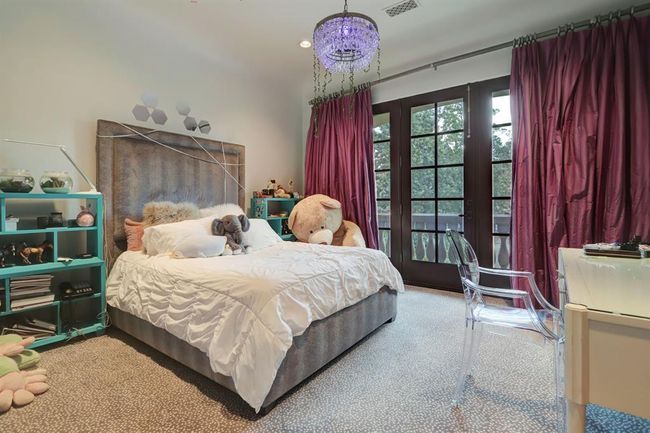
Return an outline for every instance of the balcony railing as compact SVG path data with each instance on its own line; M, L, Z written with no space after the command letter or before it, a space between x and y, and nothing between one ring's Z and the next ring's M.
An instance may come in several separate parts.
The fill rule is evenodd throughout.
M451 264L450 246L444 234L447 229L451 229L464 232L463 219L457 214L439 214L437 228L434 214L412 214L412 230L429 230L433 232L421 231L412 231L412 260L431 262L435 262L435 249L438 248L438 263ZM492 267L506 269L510 268L510 235L493 235L493 260ZM495 215L493 233L504 233L510 231L510 215ZM390 256L390 230L379 230L379 249ZM390 214L378 214L379 227L390 228Z

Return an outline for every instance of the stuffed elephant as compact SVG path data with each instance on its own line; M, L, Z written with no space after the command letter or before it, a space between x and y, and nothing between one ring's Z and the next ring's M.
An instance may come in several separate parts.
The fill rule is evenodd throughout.
M226 215L220 219L218 218L212 221L212 231L213 235L222 236L226 236L226 245L230 247L234 255L239 254L246 251L243 242L243 232L249 231L250 223L247 217L243 214L238 216L234 215Z

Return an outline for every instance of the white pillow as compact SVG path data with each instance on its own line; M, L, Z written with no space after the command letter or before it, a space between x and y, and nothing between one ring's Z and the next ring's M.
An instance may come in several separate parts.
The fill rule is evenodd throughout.
M204 258L218 256L222 254L224 250L226 242L226 238L223 236L201 235L193 235L185 238L177 244L172 254L173 257L181 259L184 258Z
M230 203L226 203L206 208L200 209L200 213L201 217L206 217L210 216L214 218L221 218L226 215L237 215L245 214L244 210L240 206L236 204Z
M172 253L178 244L186 238L195 235L211 235L211 231L209 226L212 222L205 218L198 220L187 220L179 222L159 225L145 228L143 239L143 244L145 252L149 255L154 255Z
M249 251L254 251L269 247L282 242L281 238L271 227L265 219L249 219L250 223L249 231L243 232L242 241L243 245L247 246Z

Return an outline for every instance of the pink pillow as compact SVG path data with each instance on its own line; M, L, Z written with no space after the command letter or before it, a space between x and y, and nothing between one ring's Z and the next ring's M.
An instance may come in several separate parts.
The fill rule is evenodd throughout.
M133 221L127 217L124 222L124 228L126 236L127 242L127 251L143 251L143 243L144 227L142 222Z

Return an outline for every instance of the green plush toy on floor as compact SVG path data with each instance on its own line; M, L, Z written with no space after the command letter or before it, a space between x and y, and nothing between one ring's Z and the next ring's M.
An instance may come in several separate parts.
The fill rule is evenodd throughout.
M32 337L24 339L17 335L0 335L0 414L8 411L12 405L19 407L31 403L37 395L46 392L49 388L44 369L24 370L35 366L40 360L40 356L37 352L25 348L36 340Z

